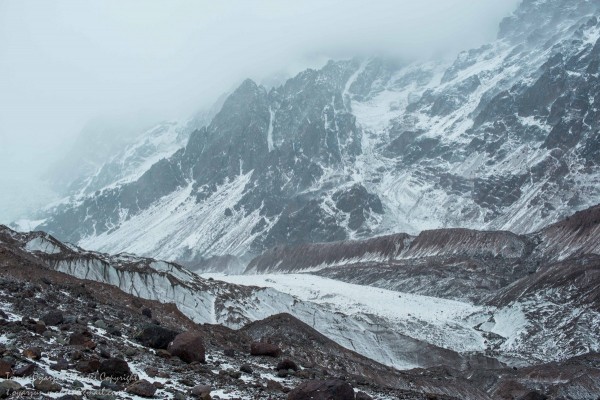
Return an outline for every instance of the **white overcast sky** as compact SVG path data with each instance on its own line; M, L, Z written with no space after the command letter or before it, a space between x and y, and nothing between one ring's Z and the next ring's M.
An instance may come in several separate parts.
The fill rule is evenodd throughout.
M295 1L107 0L0 0L0 184L10 181L13 186L4 186L4 198L8 197L6 187L22 191L70 145L86 121L98 115L134 113L149 109L159 119L184 118L213 101L247 76L259 81L276 73L294 73L307 66L319 66L328 58L347 58L380 54L406 59L444 53L451 56L458 51L479 46L495 37L499 21L517 8L518 0L310 0ZM5 206L0 191L0 209Z

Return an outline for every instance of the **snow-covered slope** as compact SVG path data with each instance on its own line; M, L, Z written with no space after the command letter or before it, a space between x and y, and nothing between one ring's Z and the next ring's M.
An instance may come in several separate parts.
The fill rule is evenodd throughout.
M0 250L41 261L53 269L80 278L106 283L142 298L175 304L180 311L197 323L221 324L234 328L280 313L289 313L341 345L382 363L400 368L407 368L443 365L461 369L475 367L488 368L498 366L497 359L518 365L562 359L600 349L600 342L594 332L600 319L597 294L597 276L590 272L597 270L597 259L564 262L553 269L551 275L542 270L501 289L496 297L478 305L465 301L458 301L346 283L312 275L269 275L211 276L203 278L173 263L121 254L115 256L87 251L72 245L67 245L42 232L24 234L2 227L0 231ZM556 280L552 278L568 270L569 265L578 265L581 285L572 288L569 279ZM580 289L590 291L590 296L575 296Z
M275 246L358 239L399 232L414 234L423 230L450 227L511 231L520 234L532 232L575 211L600 203L599 102L600 24L596 16L600 6L595 0L526 0L502 23L497 41L460 54L451 62L442 60L405 64L381 59L332 61L319 70L307 70L268 91L248 79L230 95L207 127L193 132L184 147L147 168L155 158L146 158L138 172L126 172L104 188L67 205L53 209L39 227L67 240L106 252L132 251L138 254L191 263L214 256L250 257Z

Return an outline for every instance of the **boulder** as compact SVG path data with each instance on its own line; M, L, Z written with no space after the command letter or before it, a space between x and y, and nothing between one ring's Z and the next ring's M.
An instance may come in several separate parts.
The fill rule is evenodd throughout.
M276 370L291 370L296 371L299 369L296 363L293 361L289 359L284 359L278 363L276 367Z
M254 356L268 356L275 357L280 356L281 352L280 348L276 345L271 343L261 342L252 342L251 345L250 354Z
M55 310L57 311L51 311L42 316L41 321L43 321L46 326L57 326L63 323L64 319L64 315L61 311Z
M168 347L168 351L173 355L178 357L185 362L190 363L196 361L201 362L205 362L205 349L202 337L198 332L189 331L177 335Z
M173 341L175 337L180 333L157 325L151 324L147 324L143 326L143 327L136 337L136 339L143 345L155 349L167 349L169 343Z
M313 380L302 383L288 394L288 400L351 400L355 399L355 394L351 385L343 380L337 380Z
M208 400L211 398L210 395L212 388L208 385L197 385L192 388L190 392L194 397L199 398L203 400Z
M146 380L142 379L133 383L127 387L126 391L130 393L144 397L153 397L157 389L153 384Z
M70 335L69 340L69 345L83 346L90 349L93 349L97 346L93 340L93 336L91 332L85 330L80 332L76 332Z
M0 398L5 398L9 397L11 393L18 391L22 389L22 386L17 382L13 380L6 380L0 381Z
M37 368L35 364L26 364L18 368L14 369L13 374L17 377L25 377L33 375Z
M62 390L62 386L56 382L55 382L53 378L50 377L37 379L32 383L35 389L41 392L47 393L52 392L59 392Z
M75 368L79 372L87 374L97 372L100 366L100 361L96 359L92 359L88 360L82 360L77 362Z
M101 361L99 366L98 371L103 377L115 378L119 380L128 378L131 376L131 372L127 362L119 358L111 358Z

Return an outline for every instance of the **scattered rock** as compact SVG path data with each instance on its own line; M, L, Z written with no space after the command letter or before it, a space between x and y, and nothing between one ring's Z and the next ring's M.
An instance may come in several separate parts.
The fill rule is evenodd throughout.
M86 360L78 361L75 366L76 370L82 373L86 373L87 374L97 372L100 366L100 361L96 359L92 359L90 360Z
M240 371L248 374L252 374L253 373L253 369L251 365L249 364L242 364L240 367Z
M144 308L141 310L141 314L146 317L148 318L152 318L152 311L148 308Z
M198 332L189 331L177 335L168 347L168 351L173 355L178 357L185 362L190 363L196 361L201 362L205 362L205 349L202 337Z
M207 400L210 399L210 395L212 388L208 385L195 385L191 390L191 394L194 396L203 400Z
M157 389L153 384L146 380L142 379L133 383L126 388L127 392L144 397L153 397Z
M53 380L54 379L49 377L45 378L36 379L33 383L34 388L39 391L46 393L53 392L59 392L62 390L62 386Z
M69 340L69 345L74 345L83 346L90 349L93 349L97 346L93 340L93 336L91 332L85 330L83 331L74 333L70 335Z
M328 380L324 381L318 380L312 380L302 383L288 394L288 400L347 400L355 398L354 390L350 384L342 380Z
M157 325L151 324L146 324L135 338L144 346L156 349L167 349L169 343L173 341L175 337L180 333Z
M276 345L271 343L261 342L252 342L251 347L250 354L254 356L268 356L275 357L280 356L281 352L280 348Z
M57 326L63 323L64 319L64 315L61 311L55 310L57 311L51 311L42 316L41 321L43 321L46 326Z
M547 400L548 398L549 397L545 395L540 393L537 391L532 391L519 398L519 400Z
M299 369L296 363L293 361L289 359L284 359L278 363L276 367L276 370L291 370L296 371Z
M105 329L105 331L108 327L108 326L104 320L98 320L94 322L94 326L98 327L96 328Z
M153 378L157 376L158 376L159 372L158 368L154 367L146 367L144 371L149 377Z
M225 356L230 357L234 357L235 355L235 350L231 348L227 348L226 350L225 348L223 352Z
M373 400L373 398L367 394L363 392L357 392L356 395L355 400Z
M11 393L18 391L22 389L22 386L17 382L13 380L8 379L6 380L0 381L0 398L4 398L8 397Z
M35 364L27 364L15 369L13 372L14 376L19 377L25 377L33 375L37 368Z
M118 379L127 378L131 375L131 372L128 363L124 360L117 358L110 358L100 362L98 370L99 373L104 376Z
M267 390L272 391L277 391L282 392L284 391L284 387L279 382L272 380L268 379L267 382L266 386Z
M11 364L2 360L0 360L0 378L5 379L6 379L10 378L13 374L12 368Z
M37 360L41 359L42 355L41 349L37 347L31 347L29 348L28 348L23 351L23 355L28 358L33 360Z

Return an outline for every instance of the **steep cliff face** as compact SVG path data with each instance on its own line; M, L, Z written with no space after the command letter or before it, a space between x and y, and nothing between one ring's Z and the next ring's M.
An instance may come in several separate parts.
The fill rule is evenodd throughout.
M115 178L115 184L52 209L40 226L61 238L101 251L125 251L196 264L202 259L229 254L248 258L274 246L368 238L398 232L416 233L446 227L512 231L520 234L535 231L567 215L600 202L599 103L600 28L598 3L593 1L524 1L512 16L502 21L497 41L457 55L456 60L406 64L377 59L330 62L320 70L307 70L270 91L248 80L230 95L209 125L192 133L185 146L148 167L147 163L133 179Z

